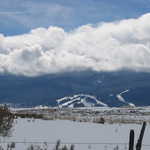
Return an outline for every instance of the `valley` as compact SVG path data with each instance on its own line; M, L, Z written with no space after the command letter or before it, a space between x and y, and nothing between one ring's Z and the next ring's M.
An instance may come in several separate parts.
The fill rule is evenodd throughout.
M40 107L29 108L25 108L11 109L12 113L14 113L17 117L26 118L35 118L47 120L70 120L78 122L83 122L102 123L135 123L139 124L143 122L143 121L150 122L150 107L119 107L121 108L113 107L114 108L108 107L94 107L70 108L62 108L56 107L38 106Z

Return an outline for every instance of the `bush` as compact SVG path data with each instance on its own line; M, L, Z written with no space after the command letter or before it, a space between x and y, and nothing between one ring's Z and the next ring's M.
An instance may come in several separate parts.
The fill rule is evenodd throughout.
M14 116L10 111L8 107L6 106L8 105L0 105L0 135L4 136L8 136L10 132L9 132L13 124Z

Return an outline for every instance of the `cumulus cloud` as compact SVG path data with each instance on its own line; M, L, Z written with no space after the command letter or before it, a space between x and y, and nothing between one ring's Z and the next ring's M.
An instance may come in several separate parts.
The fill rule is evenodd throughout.
M82 26L74 30L69 32L65 32L62 28L57 27L41 28L33 29L30 33L16 36L10 36L6 37L1 34L0 37L0 72L3 73L5 72L20 75L31 76L35 76L50 73L56 73L66 71L79 71L89 69L96 71L116 71L124 69L127 69L135 71L145 71L150 72L150 14L146 14L136 19L123 20L116 22L105 23L101 23L95 26L89 25Z

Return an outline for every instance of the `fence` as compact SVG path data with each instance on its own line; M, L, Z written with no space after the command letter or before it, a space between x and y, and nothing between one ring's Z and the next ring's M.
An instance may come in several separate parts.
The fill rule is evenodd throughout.
M66 145L68 148L68 149L72 146L70 145L74 145L74 149L77 150L129 150L129 143L99 143L92 143L86 142L88 143L76 142L61 142L60 144L61 146L59 147L62 147ZM54 148L56 147L57 143L58 142L52 142L46 141L48 142L40 141L9 141L1 141L0 144L3 148L7 149L8 145L11 147L11 146L15 144L15 148L13 149L21 150L26 150L32 145L36 147L35 149L37 150L37 146L40 147L40 150L55 150ZM150 149L150 145L148 144L142 144L142 149L144 150L148 150ZM20 148L21 146L21 149Z

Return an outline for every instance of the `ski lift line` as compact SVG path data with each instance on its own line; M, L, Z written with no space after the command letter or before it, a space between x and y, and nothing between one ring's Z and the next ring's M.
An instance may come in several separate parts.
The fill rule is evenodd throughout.
M121 95L130 91L129 89L126 90L120 93L120 95Z

